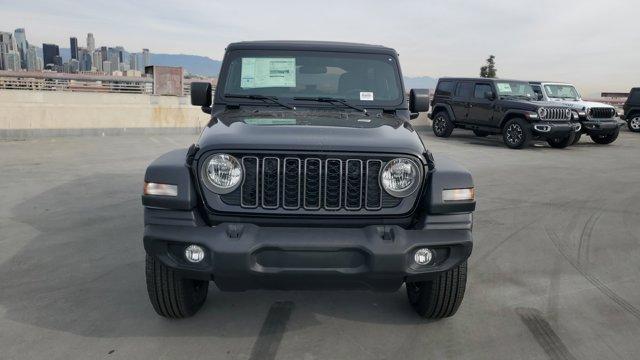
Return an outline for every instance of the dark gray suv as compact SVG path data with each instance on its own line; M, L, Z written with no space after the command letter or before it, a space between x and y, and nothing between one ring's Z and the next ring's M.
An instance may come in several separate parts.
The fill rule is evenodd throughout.
M154 308L162 316L176 318L191 316L205 303L210 280L223 292L260 288L291 289L321 288L396 291L405 283L410 304L423 317L435 319L454 315L463 300L467 276L467 261L472 249L472 213L475 208L475 189L470 173L448 158L430 154L408 120L429 109L427 91L413 90L406 96L396 51L382 46L325 42L262 41L230 44L226 50L215 94L210 83L192 83L190 101L212 117L195 145L164 154L150 164L145 174L144 205L147 292Z

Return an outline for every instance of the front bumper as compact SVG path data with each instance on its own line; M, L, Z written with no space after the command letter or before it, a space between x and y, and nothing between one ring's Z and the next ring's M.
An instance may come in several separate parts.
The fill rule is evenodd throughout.
M582 132L591 135L607 133L613 132L625 124L614 119L600 120L595 120L581 119L580 122L582 125Z
M263 227L252 224L224 223L214 227L146 224L144 235L144 246L147 253L156 257L166 265L188 277L208 280L213 279L221 290L236 291L258 288L292 289L319 288L369 289L383 291L395 291L406 281L419 281L432 279L434 275L457 266L470 256L472 249L472 234L470 229L424 229L410 230L397 226L369 226L362 228L312 228L290 227ZM188 263L182 255L186 246L196 243L206 250L205 260L197 264ZM413 261L413 253L424 246L436 252L430 265L418 266Z
M533 133L537 136L545 139L563 137L570 136L572 132L575 132L576 128L576 124L569 121L556 122L548 121L536 121L531 124Z

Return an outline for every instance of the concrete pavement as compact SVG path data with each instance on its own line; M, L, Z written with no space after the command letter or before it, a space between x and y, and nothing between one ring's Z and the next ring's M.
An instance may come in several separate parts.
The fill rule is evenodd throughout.
M195 136L173 135L39 139L19 142L0 142L0 347L0 359L170 359L174 358L227 359L636 359L640 350L640 191L640 135L623 131L615 144L601 147L586 137L579 145L558 151L542 143L522 151L508 150L497 137L475 138L470 132L456 131L451 139L436 139L430 131L421 132L428 148L458 160L472 171L477 185L478 207L475 217L475 241L466 296L459 312L452 318L437 322L426 322L416 316L408 305L405 293L252 291L241 293L220 293L212 284L206 306L194 318L171 322L156 316L147 298L144 277L144 251L142 247L142 209L139 198L145 166L154 158L170 149L189 146Z

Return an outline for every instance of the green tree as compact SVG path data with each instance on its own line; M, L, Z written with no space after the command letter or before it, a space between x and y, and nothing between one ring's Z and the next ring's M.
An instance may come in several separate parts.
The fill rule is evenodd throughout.
M488 59L486 59L486 65L482 66L480 70L480 77L487 78L495 78L497 73L497 70L495 66L495 57L494 55L490 55Z

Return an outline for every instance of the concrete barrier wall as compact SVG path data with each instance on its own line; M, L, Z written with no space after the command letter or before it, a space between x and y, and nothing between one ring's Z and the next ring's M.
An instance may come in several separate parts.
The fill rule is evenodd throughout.
M94 135L112 135L130 132L141 133L184 132L197 133L208 122L209 116L201 111L199 107L191 106L187 97L158 96L139 94L128 94L11 90L0 90L0 139L15 139L46 136L75 135L89 134Z

